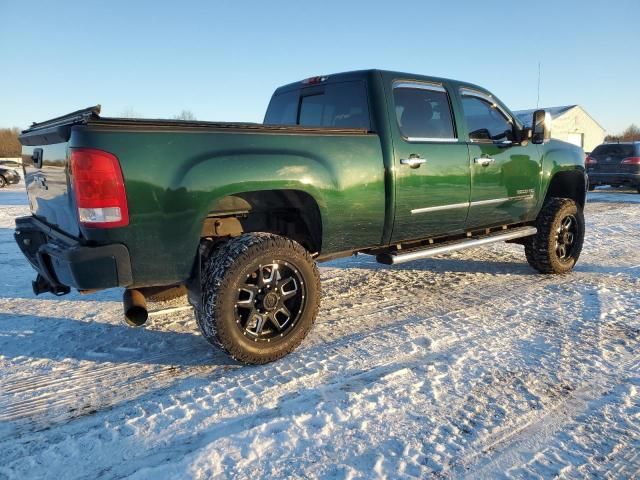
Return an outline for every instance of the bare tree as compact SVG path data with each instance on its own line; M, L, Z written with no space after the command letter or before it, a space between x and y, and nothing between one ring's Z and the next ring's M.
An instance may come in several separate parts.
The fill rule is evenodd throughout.
M608 135L605 137L605 141L640 141L640 129L634 123L624 130L621 134L613 135Z
M194 114L189 110L182 110L180 114L174 116L173 118L177 120L190 120L192 121L197 120Z
M121 112L119 116L122 118L137 118L141 117L141 115L135 111L133 107L130 106L125 108L125 110Z
M633 141L640 140L640 128L639 128L634 124L632 124L623 132L622 136L625 141Z
M20 132L20 130L16 127L10 129L8 128L0 129L0 157L19 157L21 154L21 145L18 139Z

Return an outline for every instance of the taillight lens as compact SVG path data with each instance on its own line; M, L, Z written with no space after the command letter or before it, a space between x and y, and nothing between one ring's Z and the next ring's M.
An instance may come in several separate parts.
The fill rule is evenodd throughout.
M71 153L71 173L80 224L89 227L109 228L126 226L129 222L128 210L125 187L119 162L116 156L110 153L96 149L82 148L72 148Z
M598 163L597 159L593 158L595 157L587 156L585 160L585 165L589 166L590 165L594 165Z
M640 165L640 157L627 157L621 161L621 164L630 165Z

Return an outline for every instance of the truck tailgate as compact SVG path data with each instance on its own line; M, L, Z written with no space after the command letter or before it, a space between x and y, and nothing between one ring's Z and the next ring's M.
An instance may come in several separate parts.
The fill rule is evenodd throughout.
M36 217L50 225L72 236L78 236L79 230L76 211L70 193L68 173L68 154L67 141L48 145L24 146L22 151L25 183L31 211Z
M25 183L31 211L38 219L71 236L78 237L80 232L77 214L70 186L69 169L69 141L72 126L84 122L89 118L97 116L99 112L99 106L81 110L40 123L34 124L20 136L21 143Z

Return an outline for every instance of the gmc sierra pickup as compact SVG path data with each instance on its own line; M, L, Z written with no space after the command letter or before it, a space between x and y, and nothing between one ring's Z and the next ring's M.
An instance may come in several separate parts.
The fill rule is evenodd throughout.
M587 185L582 149L550 138L549 116L543 110L535 111L530 128L525 128L502 102L482 87L458 81L389 71L368 70L312 78L276 89L262 124L114 118L100 118L98 106L33 125L21 135L26 186L32 215L16 219L15 240L38 274L33 284L34 293L66 294L71 288L87 291L124 286L125 319L134 326L147 320L146 299L188 293L200 331L207 339L244 363L264 363L278 359L299 345L314 323L320 303L320 277L315 263L356 253L375 255L380 263L391 265L497 241L522 243L528 263L541 273L564 273L572 269L581 252L584 234L583 210Z

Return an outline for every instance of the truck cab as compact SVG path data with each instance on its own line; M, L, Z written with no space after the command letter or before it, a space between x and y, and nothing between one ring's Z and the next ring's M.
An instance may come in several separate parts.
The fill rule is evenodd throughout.
M316 77L281 87L274 93L265 117L265 122L287 125L328 126L346 125L375 132L379 135L386 177L387 207L386 221L381 240L381 244L396 244L424 238L463 232L475 228L531 221L535 218L545 192L543 188L543 148L540 142L528 137L529 132L497 97L477 85L441 78L374 70ZM580 156L576 147L571 163Z

